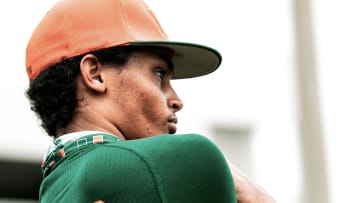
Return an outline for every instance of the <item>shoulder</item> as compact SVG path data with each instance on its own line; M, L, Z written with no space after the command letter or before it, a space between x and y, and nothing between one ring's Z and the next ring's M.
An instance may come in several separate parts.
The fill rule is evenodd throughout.
M170 200L184 202L234 202L235 198L235 191L231 174L225 159L222 153L216 145L210 139L198 134L188 134L184 135L160 135L149 139L144 143L135 142L131 144L133 149L140 153L151 169L157 181L161 183L160 192Z
M233 181L225 159L222 153L212 141L202 135L196 134L187 134L183 135L160 135L148 138L113 143L99 146L87 155L88 159L83 165L87 172L87 177L99 177L92 180L92 185L105 185L111 183L112 187L116 187L121 188L129 194L133 190L139 190L139 187L145 187L147 191L153 191L148 194L156 194L160 199L169 201L191 202L233 202L235 195Z
M98 199L100 198L106 202L122 202L126 200L130 200L133 202L162 202L158 189L158 184L156 179L154 178L152 170L144 159L142 155L137 152L130 147L117 143L115 144L108 144L96 146L93 150L83 155L81 161L81 165L78 169L79 178L78 182L80 183L79 187L83 189L83 193Z
M181 135L162 135L141 139L125 141L121 141L103 145L95 146L94 149L86 153L82 159L83 165L87 172L102 170L101 173L112 173L111 169L119 173L128 173L128 171L134 172L139 170L143 172L147 171L152 174L154 168L163 167L163 164L174 164L175 161L177 164L195 161L199 163L208 161L217 162L225 166L226 164L223 155L216 145L210 140L204 136L197 134L185 134Z
M153 152L159 151L160 152L181 150L182 151L186 149L191 149L198 150L206 148L210 150L210 149L218 151L217 146L210 140L204 136L197 134L186 134L170 135L166 134L164 135L159 135L152 137L142 139L127 141L127 146L140 151L145 151L149 150Z

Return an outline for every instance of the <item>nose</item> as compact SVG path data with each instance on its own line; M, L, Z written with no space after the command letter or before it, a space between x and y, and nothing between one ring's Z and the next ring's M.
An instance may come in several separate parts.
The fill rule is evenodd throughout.
M183 103L176 93L172 87L171 86L169 93L168 102L168 106L174 113L180 111L183 107Z

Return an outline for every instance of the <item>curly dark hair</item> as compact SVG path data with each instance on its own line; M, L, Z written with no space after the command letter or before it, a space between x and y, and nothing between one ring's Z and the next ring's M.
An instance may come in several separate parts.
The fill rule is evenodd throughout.
M76 96L77 94L77 88L75 80L80 71L79 65L81 60L86 54L73 57L50 66L40 73L34 80L30 82L29 87L26 91L26 95L30 102L31 110L35 112L37 116L41 121L41 126L44 128L48 135L56 137L57 130L61 128L66 128L73 118L78 101ZM138 50L149 50L157 53L159 57L165 60L170 69L172 69L173 65L171 61L171 56L173 52L167 48L154 47L130 46L120 46L116 47L92 51L90 53L95 55L98 59L99 63L104 64L114 65L115 68L127 63L129 57L132 52Z
M26 91L26 95L30 102L31 110L35 112L37 116L41 121L41 125L50 136L56 136L57 129L66 127L72 119L77 105L77 97L76 99L77 88L74 80L80 71L79 65L82 58L85 54L67 59L50 66L40 73L34 80L30 82L29 87ZM114 47L114 48L92 51L91 53L97 56L100 63L105 64L124 65L127 61L128 57L135 48L129 47Z

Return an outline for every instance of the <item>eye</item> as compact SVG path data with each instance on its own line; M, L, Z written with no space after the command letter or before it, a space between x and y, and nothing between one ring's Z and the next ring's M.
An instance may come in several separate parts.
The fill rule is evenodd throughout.
M156 73L158 77L162 80L164 77L166 73L166 70L164 69L159 69L155 71L157 72Z

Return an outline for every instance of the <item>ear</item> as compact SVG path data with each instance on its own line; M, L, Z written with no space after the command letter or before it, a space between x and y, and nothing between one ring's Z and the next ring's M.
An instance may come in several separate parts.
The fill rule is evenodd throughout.
M103 69L103 65L99 63L97 57L92 54L88 54L84 56L80 62L80 73L85 86L94 91L98 93L104 93L106 90L105 80L104 79L105 75Z

